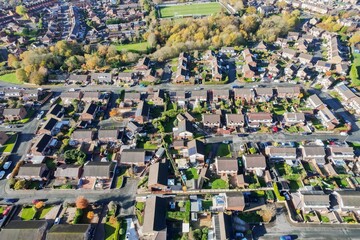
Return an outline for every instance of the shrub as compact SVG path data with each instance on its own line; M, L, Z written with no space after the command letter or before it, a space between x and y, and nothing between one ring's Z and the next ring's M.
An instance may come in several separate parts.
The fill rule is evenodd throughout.
M76 149L71 149L73 150L69 150L64 153L65 162L68 164L77 163L79 165L83 165L85 163L86 155L85 153L81 151Z
M76 208L81 210L87 208L89 203L88 201L85 197L81 196L79 196L76 200Z

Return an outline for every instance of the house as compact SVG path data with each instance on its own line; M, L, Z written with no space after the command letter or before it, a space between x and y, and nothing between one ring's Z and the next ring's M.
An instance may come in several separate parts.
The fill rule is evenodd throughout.
M259 170L264 171L266 167L266 160L264 155L260 154L246 154L248 155L243 155L243 159L244 167L247 171L257 171Z
M139 92L125 92L124 98L124 102L138 103L141 102L141 93Z
M92 230L91 224L54 224L50 229L49 231L48 229L46 240L63 240L70 239L74 240L76 239L83 240L87 240L91 239L91 228Z
M119 139L119 129L99 129L98 132L98 140L103 143L113 142L117 142Z
M224 90L218 89L216 90L212 90L212 101L216 102L225 101L229 101L230 95L229 90Z
M321 78L318 81L324 89L328 89L334 84L336 80L331 76L325 76Z
M215 160L216 171L218 175L236 175L238 171L238 161L236 158L226 157L216 157Z
M357 212L360 211L360 193L359 191L349 190L345 190L343 191L337 191L333 192L337 199L338 204L339 202L339 207L342 212L346 212L351 211Z
M301 112L295 113L287 112L285 113L284 114L284 121L285 125L289 126L298 125L304 125L305 123L305 114Z
M191 91L191 93L190 100L199 101L207 101L208 99L208 94L206 90L198 90L196 91Z
M297 72L298 71L298 67L297 66L293 64L290 64L286 66L284 70L285 75L290 77L294 76Z
M86 103L96 102L100 101L100 100L102 93L98 91L85 91L84 93L83 91L82 101Z
M167 204L167 199L159 196L152 196L146 199L144 215L144 223L142 229L143 234L145 239L166 239L167 226L166 223L166 213L168 202Z
M168 181L169 162L167 160L163 163L164 162L157 162L151 165L149 169L148 186L149 190L158 191L164 191L167 189Z
M112 74L110 73L92 73L91 76L91 80L95 82L95 83L102 84L108 84L112 83Z
M27 113L26 109L23 107L19 108L5 108L3 111L3 116L5 121L18 121L24 119L26 117Z
M304 212L317 211L323 212L328 212L328 208L330 207L330 199L329 195L321 191L301 191L300 194L302 205L302 209Z
M269 160L277 162L278 161L288 161L288 160L292 161L297 159L296 148L292 147L281 147L267 146L265 149L265 153L269 158Z
M146 151L143 149L123 149L121 153L121 161L119 161L123 164L130 165L134 164L135 165L144 165L146 160Z
M174 128L174 134L175 138L187 139L191 139L193 138L193 134L194 130L193 123L187 120L187 119L183 119L185 120L179 122L177 128Z
M244 211L245 205L245 199L243 193L244 192L229 192L227 193L226 194L226 210L229 211Z
M265 43L263 42L265 41L260 41L256 46L255 48L258 50L263 51L267 51L267 47Z
M347 160L348 161L354 161L354 150L352 147L342 146L337 146L329 145L327 149L328 155L328 159L329 159L336 163L337 161L342 162Z
M313 108L318 110L324 108L325 106L325 105L319 97L315 94L314 94L310 96L307 101L309 105Z
M303 146L301 147L300 148L302 153L302 157L304 161L306 161L315 160L317 164L325 164L325 157L326 155L324 147L320 146Z
M22 100L26 102L27 101L39 101L42 94L42 91L38 89L28 89L24 90L22 97Z
M272 115L271 113L259 112L255 112L253 113L247 113L248 125L250 127L260 127L260 125L271 126L273 120Z
M206 127L215 129L215 130L220 127L221 127L221 116L217 114L202 114L203 125Z
M275 78L280 74L281 68L277 63L270 63L267 68L268 72L269 75L273 78Z
M354 109L357 114L360 114L360 97L356 96L356 97L351 99L349 103L349 107L353 109Z
M93 141L94 137L94 131L93 131L90 129L77 129L72 133L71 138L71 140L76 142L79 143L85 142L89 143Z
M202 162L204 161L205 151L205 147L203 142L195 139L190 141L187 146L188 147L187 152L188 157L189 157L191 162L193 162L193 163L197 161Z
M80 75L70 74L68 80L69 83L72 84L78 84L76 83L86 84L89 80L89 75Z
M99 107L98 105L93 103L88 103L90 104L86 104L84 109L80 116L80 120L82 121L89 122L93 121L96 117L96 115L99 109Z
M282 51L282 57L289 60L293 60L296 57L297 53L295 50L287 48L284 48Z
M154 96L152 98L152 102L157 106L163 106L165 103L165 91L161 89L160 89L156 92L155 92Z
M248 103L254 100L255 95L252 89L246 88L242 88L240 89L234 89L234 99L237 100L244 100L248 102Z
M138 105L135 114L135 121L141 124L142 124L148 121L149 119L150 108L147 102L145 101L141 101Z
M349 70L349 64L347 63L341 62L343 63L336 64L335 67L336 72L341 75L347 75Z
M316 64L315 63L315 67L316 71L325 73L326 72L331 70L332 66L332 64L321 60L318 60Z
M312 62L313 60L313 56L309 54L304 53L300 53L298 57L298 61L299 60L301 64L308 64Z
M159 77L158 72L154 69L148 69L150 70L146 70L142 79L142 80L147 82L154 83Z
M136 73L132 72L121 72L119 73L118 73L117 77L118 81L122 82L127 83L133 84L135 82L133 82L136 78L137 77Z
M244 64L246 65L243 65L242 69L242 73L244 78L250 78L250 79L254 77L255 77L256 74L255 73L252 69L249 64Z
M82 99L83 93L80 91L69 91L67 92L62 92L60 95L60 97L62 101L63 105L71 105L74 100L78 100L78 101Z
M56 170L54 173L54 177L58 179L73 179L75 180L80 178L82 174L82 169L81 165L69 164L62 164L58 166L57 166Z
M340 96L345 102L347 102L353 98L358 97L342 82L338 84L334 87L334 89Z
M13 220L6 224L2 229L0 233L0 239L22 240L26 239L43 240L45 239L46 231L48 226L48 222L45 220L33 220L27 221L17 220Z
M2 146L8 141L9 137L6 133L7 132L0 131L0 146Z
M134 134L138 133L142 131L142 125L141 125L136 122L131 121L129 122L128 123L126 127L126 129L132 133L133 134Z
M290 41L297 41L299 39L300 35L300 33L298 32L289 32L287 36L287 39Z
M47 155L51 147L52 146L56 145L57 141L56 139L52 139L54 138L50 135L46 134L43 134L38 137L36 142L32 145L31 150L31 154L37 156L43 156Z
M189 99L190 95L190 93L189 92L181 91L170 91L169 96L170 94L170 100L173 102L177 102L178 106L182 107L186 107L185 106Z
M340 123L339 121L330 109L326 107L324 107L318 111L318 116L319 116L322 123L328 130L332 130L333 129Z
M267 102L271 100L273 96L273 88L267 87L263 88L255 88L256 98L257 101L262 102Z
M150 68L150 62L151 64L150 58L146 57L142 58L141 58L137 64L134 69L138 71L142 71L147 70Z
M17 175L15 178L19 179L36 180L40 181L49 179L48 178L49 172L49 170L46 165L47 164L38 164L26 163L20 167Z
M59 121L57 119L53 118L49 118L41 127L38 132L40 134L47 134L53 136L57 135L59 133L60 129L56 128L57 125Z
M46 115L49 118L54 118L60 121L63 116L64 112L64 108L59 104L56 104L52 106L49 110Z
M280 98L299 98L301 93L301 88L299 86L296 86L292 87L279 87L275 90L277 90L277 97Z
M113 176L112 175L115 165L113 162L99 162L89 161L85 163L83 168L84 170L83 174L83 178L90 178L105 179L109 179Z
M225 115L226 121L226 127L229 128L236 129L238 127L243 127L245 123L245 119L243 114L227 114Z
M177 70L175 74L175 78L174 79L176 83L184 83L189 81L190 79L190 67L191 57L188 53L182 52L179 54Z

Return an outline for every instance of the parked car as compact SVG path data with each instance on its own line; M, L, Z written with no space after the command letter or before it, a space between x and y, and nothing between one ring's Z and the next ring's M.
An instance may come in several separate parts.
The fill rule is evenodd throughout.
M9 161L7 162L3 165L3 169L5 169L5 170L9 169L10 165L11 167L12 161Z
M5 175L5 171L0 171L0 178L1 180L4 176Z

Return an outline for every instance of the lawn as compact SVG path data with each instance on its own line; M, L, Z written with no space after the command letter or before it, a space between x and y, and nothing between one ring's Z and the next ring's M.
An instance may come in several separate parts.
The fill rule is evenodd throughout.
M40 216L39 220L40 219L44 219L46 215L52 208L52 206L45 206L42 210Z
M25 221L32 220L35 214L35 212L32 207L24 207L22 210L21 215L21 219Z
M354 86L360 86L360 54L358 53L354 53L353 56L353 62L350 71L349 75L351 79L351 85Z
M116 189L117 188L121 188L123 184L123 177L124 179L123 175L121 175L117 177Z
M0 77L0 81L16 84L22 84L22 82L17 79L15 73L8 73L10 74L1 75Z
M119 227L120 223L118 221L114 224L109 223L111 222L106 222L104 226L105 228L105 239L107 240L111 240L115 239L115 230Z
M283 106L281 105L273 105L273 112L278 115L283 115L285 112L285 110Z
M145 208L145 203L143 202L137 202L135 206L138 210L143 211Z
M143 148L146 150L156 150L158 148L157 145L153 144L149 141L147 141L146 143L145 141Z
M8 140L5 145L1 148L0 147L0 152L9 153L11 153L16 143L17 138L17 134L13 134Z
M185 175L186 173L186 178L189 180L194 179L198 179L199 177L197 171L197 169L195 168L190 168L186 170Z
M148 47L148 43L146 42L143 42L139 43L134 43L118 45L115 45L116 49L119 51L125 50L133 52L146 52Z
M227 189L229 188L229 184L225 181L221 179L216 179L216 180L212 182L211 188L214 189Z
M284 163L275 163L275 167L278 172L279 175L282 176L286 174L285 167L284 168Z
M344 222L349 223L356 223L356 222L352 216L344 216L342 217L344 221Z
M164 6L160 8L160 17L162 18L175 17L187 16L196 15L210 15L221 11L221 5L218 3L212 2L214 3L193 3L181 4L170 6Z
M329 223L330 221L330 219L326 216L321 215L321 221L325 223Z
M228 144L226 144L222 143L218 148L217 152L217 156L224 157L231 157L230 145Z
M291 180L289 182L290 188L292 191L296 191L297 190L302 186L300 182L299 181Z

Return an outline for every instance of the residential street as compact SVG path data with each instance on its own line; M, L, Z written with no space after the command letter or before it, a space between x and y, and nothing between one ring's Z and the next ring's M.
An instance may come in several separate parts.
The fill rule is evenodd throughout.
M332 224L319 226L319 224L314 225L310 224L299 224L289 223L287 215L285 211L281 211L277 216L275 222L265 225L257 226L253 229L253 233L254 239L279 239L279 237L285 235L289 235L293 236L293 239L356 239L360 239L360 228L357 226L342 225L338 224L336 225Z

